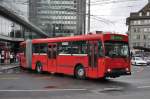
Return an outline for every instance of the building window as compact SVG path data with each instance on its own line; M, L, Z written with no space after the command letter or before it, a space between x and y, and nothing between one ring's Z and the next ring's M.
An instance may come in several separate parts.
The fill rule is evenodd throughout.
M136 33L137 32L137 28L133 28L133 32Z
M140 33L142 29L138 28L133 28L132 32L133 31L135 33Z
M146 15L149 16L150 16L150 12L147 12Z
M142 12L141 13L140 11L139 16L142 16Z
M148 39L150 40L150 35L148 35L147 38Z
M136 46L140 46L140 43L136 43Z
M146 40L148 35L143 35L143 39Z
M134 39L135 40L138 38L136 36L132 36L132 41Z
M146 47L146 45L148 44L144 43L144 47Z
M133 43L133 46L136 46L136 43Z
M148 20L148 24L150 24L150 20Z
M148 28L144 28L144 32L147 32L148 30Z
M139 42L135 42L134 41L133 46L140 46L140 43Z
M137 22L137 25L141 25L141 21L139 19Z
M137 25L137 21L134 21L134 25Z
M148 20L144 20L144 24L148 24Z
M135 20L133 23L133 25L141 25L141 20Z
M140 35L136 35L136 39L139 40L140 39Z

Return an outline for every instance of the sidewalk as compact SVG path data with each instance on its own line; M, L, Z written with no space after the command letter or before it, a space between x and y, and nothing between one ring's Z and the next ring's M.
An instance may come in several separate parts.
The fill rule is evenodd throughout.
M19 67L19 64L15 63L13 64L0 64L0 71L13 68L18 67Z

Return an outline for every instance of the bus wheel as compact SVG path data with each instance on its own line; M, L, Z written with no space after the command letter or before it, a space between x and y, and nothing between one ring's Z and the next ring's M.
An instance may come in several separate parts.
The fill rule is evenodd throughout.
M42 73L42 65L39 61L36 65L36 72L40 74Z
M77 66L75 69L75 77L78 79L85 79L86 78L85 73L84 67L82 66Z

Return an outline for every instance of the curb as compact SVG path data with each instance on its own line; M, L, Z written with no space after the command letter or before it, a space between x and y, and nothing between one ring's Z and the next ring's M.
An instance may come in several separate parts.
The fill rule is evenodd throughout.
M20 65L16 66L13 66L5 67L5 69L3 65L3 69L1 66L0 68L0 72L11 69L18 68L19 66Z

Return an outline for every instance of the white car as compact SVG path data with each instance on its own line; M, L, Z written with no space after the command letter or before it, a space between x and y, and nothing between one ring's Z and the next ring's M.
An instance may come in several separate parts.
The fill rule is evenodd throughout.
M147 65L150 65L150 57L144 57L144 59L147 63Z
M131 61L132 65L136 65L143 66L147 65L147 61L146 61L140 57L133 57Z

